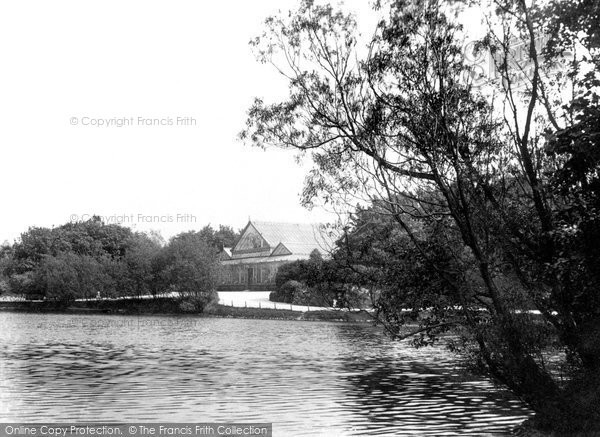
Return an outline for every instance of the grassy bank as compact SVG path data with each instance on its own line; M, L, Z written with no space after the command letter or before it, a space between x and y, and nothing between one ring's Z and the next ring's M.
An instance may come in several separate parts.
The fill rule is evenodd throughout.
M151 299L132 299L81 301L72 302L68 305L50 301L8 301L0 302L0 311L9 311L47 313L94 314L124 314L128 315L145 314L195 314L186 311L182 311L177 300L172 298L155 298ZM212 305L199 315L211 317L261 319L292 320L323 321L366 322L371 320L370 316L364 312L320 311L310 311L304 312L280 309L258 308L245 308L220 305Z
M371 321L371 317L367 314L363 312L329 311L308 311L304 312L288 310L263 308L244 308L219 305L207 309L204 314L211 316L222 317L242 318L265 319L292 320L323 321L362 322L366 322Z

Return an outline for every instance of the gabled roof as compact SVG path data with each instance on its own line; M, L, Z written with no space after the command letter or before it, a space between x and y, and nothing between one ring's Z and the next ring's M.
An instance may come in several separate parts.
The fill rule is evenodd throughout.
M288 243L284 246L292 253L296 254L309 255L316 249L323 255L329 248L322 244L302 244Z
M223 247L222 251L220 252L219 257L221 260L225 260L233 258L232 257L232 255L231 248Z
M323 243L322 238L317 225L309 224L287 223L259 221L251 221L254 226L271 247L274 247L280 243L282 243L291 250L289 244L304 245L310 245L314 246Z
M277 243L273 244L268 241L264 238L260 232L254 225L250 220L240 233L240 235L234 244L232 248L232 253L236 253L241 250L249 250L249 248L241 249L240 246L247 245L250 238L253 243L255 242L260 243L260 247L265 249L270 252L274 248ZM258 240L253 239L257 238Z
M279 243L271 253L270 256L285 255L291 255L292 253L283 243Z
M328 252L331 247L331 243L324 233L322 233L318 225L312 224L286 223L278 222L256 221L249 221L243 230L240 237L232 249L232 258L259 256L272 256L301 255L307 258L310 253L316 249L324 255ZM267 244L258 248L254 251L249 249L240 249L240 243L247 238L247 233L258 233L260 237ZM253 253L261 251L260 255Z

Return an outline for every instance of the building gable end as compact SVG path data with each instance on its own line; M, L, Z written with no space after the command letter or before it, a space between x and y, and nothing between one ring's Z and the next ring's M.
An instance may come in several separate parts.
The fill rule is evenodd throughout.
M268 249L270 246L269 242L264 238L250 221L244 229L239 239L236 243L232 250L232 253L241 252L263 251Z
M286 255L291 255L292 253L283 243L279 243L275 248L271 254L271 256Z

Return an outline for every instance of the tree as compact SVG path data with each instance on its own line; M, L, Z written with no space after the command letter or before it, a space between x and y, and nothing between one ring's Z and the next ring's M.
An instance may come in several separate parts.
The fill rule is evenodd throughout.
M152 270L152 262L160 250L160 245L151 237L141 233L134 233L130 229L117 225L105 225L96 217L88 221L80 223L70 223L54 228L31 228L21 235L21 240L13 245L5 262L5 271L9 278L10 289L15 293L53 299L60 294L58 289L61 282L65 282L65 296L80 297L96 297L98 293L105 297L120 295L141 295L153 290L155 280ZM69 286L76 283L69 278L76 273L77 281L82 281L77 291Z
M305 305L351 308L364 308L365 304L359 293L354 292L356 289L355 285L348 280L348 275L352 273L336 260L332 259L324 260L318 249L314 249L307 260L297 260L283 265L278 269L275 281L277 289L270 294L270 300L275 301Z
M490 93L477 91L464 78L468 68L461 57L462 27L455 22L456 1L393 1L365 50L359 46L353 17L307 0L288 18L269 18L263 35L252 42L260 61L274 64L289 82L289 99L271 105L257 99L249 111L247 126L240 138L255 146L276 145L310 154L316 167L308 176L303 201L310 205L318 196L326 203L356 202L377 203L376 212L389 218L400 240L410 244L411 250L384 263L389 269L375 281L383 291L379 311L393 331L403 323L401 309L427 303L438 310L417 332L433 335L453 324L464 331L464 351L475 346L477 360L488 372L527 402L538 414L540 424L558 429L600 429L600 412L594 406L600 399L600 351L593 340L600 328L595 249L577 250L581 237L595 238L597 226L594 205L599 196L590 186L599 169L595 157L597 145L597 31L593 24L599 8L592 2L583 2L572 12L557 0L545 8L526 2L493 1L496 24L480 44L494 52L501 80ZM510 34L523 44L532 67L529 80L521 90L515 86ZM567 380L556 379L544 357L547 338L554 338L565 351L570 372ZM566 42L584 45L589 57L573 61L562 81L549 70L565 46ZM542 63L536 40L538 28L555 36ZM576 97L568 102L555 90L569 81ZM429 292L418 285L420 275L437 285ZM401 284L415 287L410 293L388 286L399 279ZM561 15L569 14L567 31L557 29ZM367 245L372 262L382 262L373 245ZM541 316L525 311L533 306ZM360 274L371 272L368 262Z
M408 222L412 222L413 236L419 241L419 250L415 247L408 235L400 228L392 217L385 214L385 203L376 202L368 208L358 208L338 244L338 249L334 255L340 280L356 285L369 292L369 298L375 309L378 320L386 329L389 334L396 338L409 338L403 325L421 322L419 333L427 332L429 339L422 336L415 340L416 344L426 344L434 340L437 333L445 332L455 323L456 313L448 309L461 304L459 297L446 278L451 278L454 283L460 282L462 275L472 274L472 266L462 247L460 240L446 232L447 225L442 221L416 223L414 219L404 218ZM470 288L478 288L473 282Z
M61 253L56 256L46 255L33 273L33 280L38 290L43 290L46 299L59 302L66 305L78 298L94 298L98 292L106 294L114 294L114 280L99 261L88 255L80 255L73 253Z
M154 260L158 255L161 249L158 241L152 236L140 233L135 233L127 240L125 253L122 258L122 263L125 270L121 283L119 287L124 295L135 295L140 296L149 294L156 291L155 286L157 275L153 268L153 264Z
M95 217L85 222L70 223L54 228L30 228L13 247L2 247L0 251L0 280L4 274L8 279L8 287L12 292L34 298L44 298L67 303L78 298L129 296L155 295L167 291L173 291L188 302L194 311L202 310L207 304L215 300L215 277L217 265L217 254L224 244L231 244L236 234L228 227L222 226L215 232L209 225L198 232L182 233L173 238L166 246L161 236L155 232L147 234L132 231L119 225L105 225L99 218Z
M218 250L207 242L204 233L191 231L174 236L162 251L157 260L156 268L159 269L160 283L163 289L174 292L183 299L192 303L196 310L201 310L210 303L218 300L216 292L218 261Z
M215 231L209 224L199 231L200 236L204 240L210 245L221 251L224 247L232 247L237 239L239 238L241 232L236 232L229 226L219 225L219 229Z
M0 247L0 295L7 293L10 289L9 280L7 273L7 271L10 265L10 261L12 257L12 248L8 242L4 242Z

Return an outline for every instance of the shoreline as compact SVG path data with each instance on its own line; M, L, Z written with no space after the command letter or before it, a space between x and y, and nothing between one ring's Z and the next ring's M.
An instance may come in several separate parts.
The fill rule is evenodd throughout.
M184 311L180 309L178 300L170 298L156 298L154 299L134 299L103 301L78 301L66 306L57 302L45 301L6 301L0 302L0 311L5 312L47 313L68 314L129 315L199 316L204 317L279 320L310 321L322 321L356 323L370 323L373 319L362 311L353 312L329 310L303 311L297 311L286 309L281 309L246 307L235 307L218 304L210 305L202 311Z

